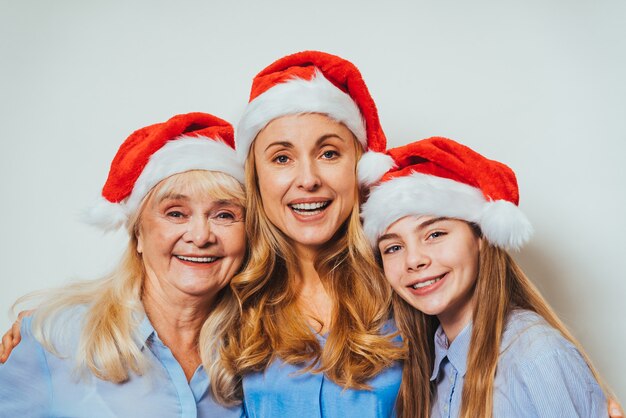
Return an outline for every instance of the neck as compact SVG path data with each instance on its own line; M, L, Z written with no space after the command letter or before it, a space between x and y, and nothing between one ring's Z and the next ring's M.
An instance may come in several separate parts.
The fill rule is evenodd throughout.
M332 315L332 300L325 288L319 274L315 268L314 261L318 254L317 250L310 248L305 248L296 245L295 248L298 261L299 273L296 279L298 284L299 292L298 302L304 314L309 317L309 323L317 332L322 333L327 332Z
M453 341L465 327L471 322L473 314L474 304L474 300L473 298L458 309L450 309L446 312L441 313L438 318L449 342L452 343Z
M142 300L145 311L152 325L165 345L171 348L175 346L197 349L197 340L202 326L212 309L215 294L198 297L177 297L164 289L153 285L150 281L146 279Z

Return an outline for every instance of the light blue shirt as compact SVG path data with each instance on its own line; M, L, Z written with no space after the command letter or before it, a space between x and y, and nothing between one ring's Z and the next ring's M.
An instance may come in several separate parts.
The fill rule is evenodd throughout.
M368 382L372 389L368 390L345 389L329 379L324 374L308 372L302 374L302 367L291 365L278 359L272 362L266 371L244 375L243 381L245 412L249 418L289 417L304 418L346 418L350 417L367 418L390 417L395 416L395 403L400 385L402 373L401 364L397 363L386 369ZM320 344L324 345L325 337L318 336ZM390 332L395 332L395 326Z
M88 373L88 379L78 380L75 371L75 360L72 356L62 359L48 352L34 338L31 332L31 318L24 318L21 328L22 339L12 352L6 364L0 366L0 417L81 417L100 418L123 417L180 418L241 417L241 407L226 409L215 402L210 394L208 378L202 366L197 369L189 384L182 368L170 351L161 341L146 316L142 321L138 334L141 348L146 355L150 367L143 376L132 375L127 382L117 384L99 379ZM75 352L80 331L80 320L73 316L67 327L67 338L56 346L62 354Z
M517 309L509 316L502 339L501 350L494 382L493 417L583 417L587 418L608 416L607 401L600 387L577 349L541 317L533 312ZM469 323L448 347L448 341L440 326L435 335L435 361L431 380L435 381L437 386L431 417L456 417L460 414L461 399L472 329Z

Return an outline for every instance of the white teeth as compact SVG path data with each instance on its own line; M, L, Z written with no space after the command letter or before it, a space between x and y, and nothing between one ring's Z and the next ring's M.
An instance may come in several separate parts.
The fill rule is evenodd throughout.
M298 210L315 210L320 209L328 205L328 201L324 202L304 203L299 203L290 205L293 209Z
M412 289L417 289L425 287L433 284L441 280L441 277L434 279L419 283L417 283L410 287L414 288Z
M181 260L199 263L210 263L214 262L217 258L218 257L192 257L180 256L178 255L175 257Z

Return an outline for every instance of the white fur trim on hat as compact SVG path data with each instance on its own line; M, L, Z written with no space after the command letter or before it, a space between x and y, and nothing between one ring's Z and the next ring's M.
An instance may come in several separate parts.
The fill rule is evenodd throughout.
M218 139L211 139L204 137L194 137L182 136L174 140L169 141L152 155L137 180L130 195L121 202L117 203L110 202L103 198L92 207L86 211L83 217L84 221L108 231L116 229L123 225L138 208L141 202L151 189L164 179L173 175L192 170L204 170L224 172L244 184L244 168L233 149Z
M509 201L487 201L479 189L450 179L413 172L411 175L392 179L372 188L368 200L362 207L361 215L365 233L372 247L376 248L378 239L391 224L406 216L413 215L427 215L461 219L479 225L485 238L491 243L504 249L519 249L532 235L532 226L521 210Z
M100 196L96 202L81 213L80 212L79 218L86 223L99 228L106 232L116 230L126 223L129 217L124 204L111 202Z
M321 72L317 70L315 76L310 80L295 78L276 85L258 96L248 104L238 125L235 138L237 153L241 161L245 161L253 141L261 130L271 121L281 116L305 113L319 113L327 115L333 119L344 124L353 133L364 149L367 149L367 139L365 123L357 105L350 96L342 91L325 78Z
M378 182L385 173L396 166L396 165L392 157L384 153L369 151L362 155L358 163L357 170L357 175L359 184L368 187Z

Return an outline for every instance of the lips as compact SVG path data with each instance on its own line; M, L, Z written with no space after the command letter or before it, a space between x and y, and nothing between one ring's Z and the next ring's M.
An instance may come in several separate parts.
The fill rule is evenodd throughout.
M218 258L219 257L211 256L200 257L198 256L189 256L175 255L176 258L182 261L201 264L207 264L215 262Z
M313 216L321 213L331 204L332 200L320 200L322 201L300 202L287 204L296 214L304 216Z
M447 273L437 276L426 278L421 279L410 284L407 287L414 290L418 290L425 291L429 290L428 288L434 285L440 281L445 277Z

